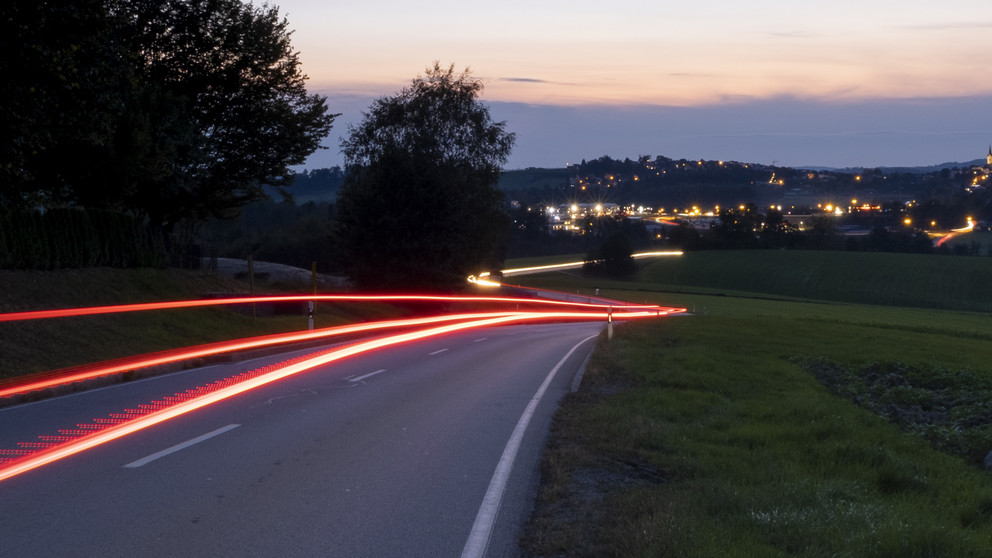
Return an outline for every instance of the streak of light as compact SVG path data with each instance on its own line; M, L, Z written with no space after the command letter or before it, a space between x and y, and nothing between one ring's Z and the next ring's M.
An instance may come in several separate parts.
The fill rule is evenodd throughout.
M632 254L632 258L636 259L648 257L662 257L677 256L681 256L685 253L682 251L657 251L655 252L645 252Z
M398 320L389 320L278 334L239 339L159 352L48 372L0 381L0 398L8 397L33 391L96 378L126 371L230 352L296 342L320 339L356 333L362 333L385 329L409 327L448 321L469 320L491 315L491 313L473 313Z
M41 373L22 377L0 380L0 398L8 397L33 391L83 381L127 371L242 350L372 331L381 329L409 327L445 321L467 320L490 314L474 313L399 320L391 320L341 326L310 331L284 333L208 344L159 352ZM427 297L431 300L477 301L552 304L584 308L602 308L601 304L499 297ZM656 309L657 305L626 305L623 310ZM307 299L307 297L263 297L268 300ZM424 297L395 297L420 299ZM175 303L154 303L158 305ZM125 307L124 311L132 311ZM356 297L346 297L350 300Z
M967 217L967 224L965 227L957 229L951 229L951 232L945 236L941 238L935 243L936 247L940 247L945 243L956 236L956 234L961 233L965 233L973 231L975 224L971 217Z
M468 278L468 282L474 284L478 286L487 287L499 287L502 285L500 283L484 278L489 276L488 271L481 277L477 277L474 275L470 275Z
M967 224L965 227L957 229L951 229L951 233L961 233L970 232L975 228L975 224L971 217L967 217Z
M331 349L226 379L117 414L112 414L109 419L98 419L89 425L80 425L77 429L60 431L60 435L40 437L40 442L20 443L22 449L3 452L16 457L0 459L0 481L40 467L223 400L284 378L358 354L399 344L458 331L495 325L538 320L602 320L608 316L609 312L514 312L510 313L494 313L486 317L426 328ZM658 309L653 311L643 310L622 313L625 318L662 316L678 309Z
M584 306L580 303L541 299L524 299L509 297L475 296L415 295L289 295L280 296L235 297L219 299L177 301L101 306L5 313L0 313L0 322L20 321L67 317L100 315L118 313L213 306L255 303L308 301L325 302L479 302L576 306Z
M508 269L504 270L500 272L503 277L514 275L520 275L581 267L585 264L584 260L566 263ZM650 257L679 256L685 254L681 251L657 251L655 252L643 252L630 255L633 259L638 259ZM469 282L485 286L500 286L500 283L496 282L489 278L492 272L483 272L476 276L470 276L468 279Z

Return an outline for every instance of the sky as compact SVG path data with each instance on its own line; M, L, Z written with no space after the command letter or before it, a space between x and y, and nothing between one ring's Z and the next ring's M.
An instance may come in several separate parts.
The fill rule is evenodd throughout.
M346 3L321 0L270 0L288 20L311 92L326 96L331 112L342 113L324 144L328 147L310 157L306 169L343 164L339 142L375 98L396 94L435 61L470 71L486 85L481 99L518 139L505 168L556 167L602 156L635 158L642 155L786 165L839 167L918 166L984 158L992 141L992 7L978 0L838 0L814 2L807 0L698 0L676 4L662 0L503 0L486 4L449 0L366 0Z

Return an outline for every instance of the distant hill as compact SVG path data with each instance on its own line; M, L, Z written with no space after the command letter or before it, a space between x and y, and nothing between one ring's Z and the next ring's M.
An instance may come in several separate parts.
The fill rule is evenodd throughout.
M315 169L298 173L293 183L288 189L297 205L312 201L335 203L337 192L344 180L344 173L340 167L333 167L328 169ZM568 180L577 171L564 168L529 168L521 170L513 170L503 171L497 186L506 192L536 188L541 190L545 187L555 188L567 184ZM266 188L269 195L278 200L280 196L274 188Z
M506 192L525 189L550 187L554 188L567 184L569 178L574 175L576 171L565 168L553 168L549 169L539 168L526 168L528 169L504 171L499 180L498 187Z
M677 168L679 162L659 157L653 164L646 161L614 161L604 157L590 162L565 168L531 168L503 171L498 182L498 187L503 191L509 193L522 191L537 192L547 189L558 189L567 186L572 178L591 173L601 175L610 167L610 172L622 173L621 166L625 165L635 174L634 166L649 164L657 165L671 163ZM786 169L804 173L810 171L844 174L861 174L867 169L877 170L884 174L900 174L923 175L953 168L968 168L987 163L983 158L965 162L947 162L935 165L912 167L853 167L841 168L811 165L788 167L768 167L764 165L737 163L726 167L750 168L754 172L774 171L782 175ZM298 173L293 184L289 189L298 205L309 201L335 203L337 192L344 180L344 172L339 166L326 169L315 169ZM753 177L745 180L738 177L738 182L755 184ZM269 189L270 196L280 199L274 189ZM694 166L699 162L691 161Z
M296 173L294 181L287 190L293 197L294 202L299 206L308 202L326 202L335 203L337 192L344 180L344 172L339 166L329 168L317 169ZM275 188L265 187L266 193L275 200L282 200L281 196Z
M842 173L855 174L863 172L865 168L876 168L884 173L897 173L926 174L938 172L944 169L963 168L969 168L973 166L986 165L986 159L976 159L969 162L947 162L935 165L912 167L847 167L843 168L816 166L797 166L794 168L815 171L826 171Z

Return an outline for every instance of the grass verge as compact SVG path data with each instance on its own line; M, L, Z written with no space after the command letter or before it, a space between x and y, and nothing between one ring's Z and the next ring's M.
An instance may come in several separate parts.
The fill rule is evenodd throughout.
M301 303L297 308L281 308L278 312L254 311L251 306L169 310L98 316L0 323L0 378L9 377L151 352L211 342L272 333L305 330L308 326L304 307ZM45 272L25 271L0 271L0 311L5 312L203 298L221 295L247 295L249 288L246 283L206 273L151 269L112 269L94 268ZM314 327L323 327L404 313L391 306L371 304L349 305L318 304ZM307 292L306 285L295 292Z
M927 435L927 428L891 421L866 402L871 389L902 406L927 400L926 393L884 389L856 374L841 385L850 393L839 398L837 385L822 384L808 363L829 363L846 373L867 370L901 370L910 385L923 385L918 376L937 377L935 366L946 372L935 393L945 389L942 403L976 404L945 378L992 379L992 323L985 314L891 307L652 292L644 279L625 284L634 290L604 290L603 295L707 309L704 314L622 325L611 343L601 340L585 374L581 391L567 397L558 413L542 466L543 483L538 505L521 542L526 556L901 556L989 556L992 552L992 479L975 461L987 448L981 420L974 422L976 435L955 441L970 447L963 453L942 450ZM962 409L947 414L975 419L982 409Z

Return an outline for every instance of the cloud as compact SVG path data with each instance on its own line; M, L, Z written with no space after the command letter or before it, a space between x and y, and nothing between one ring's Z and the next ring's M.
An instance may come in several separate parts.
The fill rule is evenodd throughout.
M500 81L520 82L527 83L551 83L550 81L546 80L530 78L512 77L503 77L499 78L496 78Z
M494 80L499 81L517 83L535 84L558 85L572 86L576 85L575 83L561 82L541 79L521 77L499 77Z
M952 31L972 29L992 29L992 21L970 21L968 22L954 22L900 26L896 28L899 29L917 31Z

